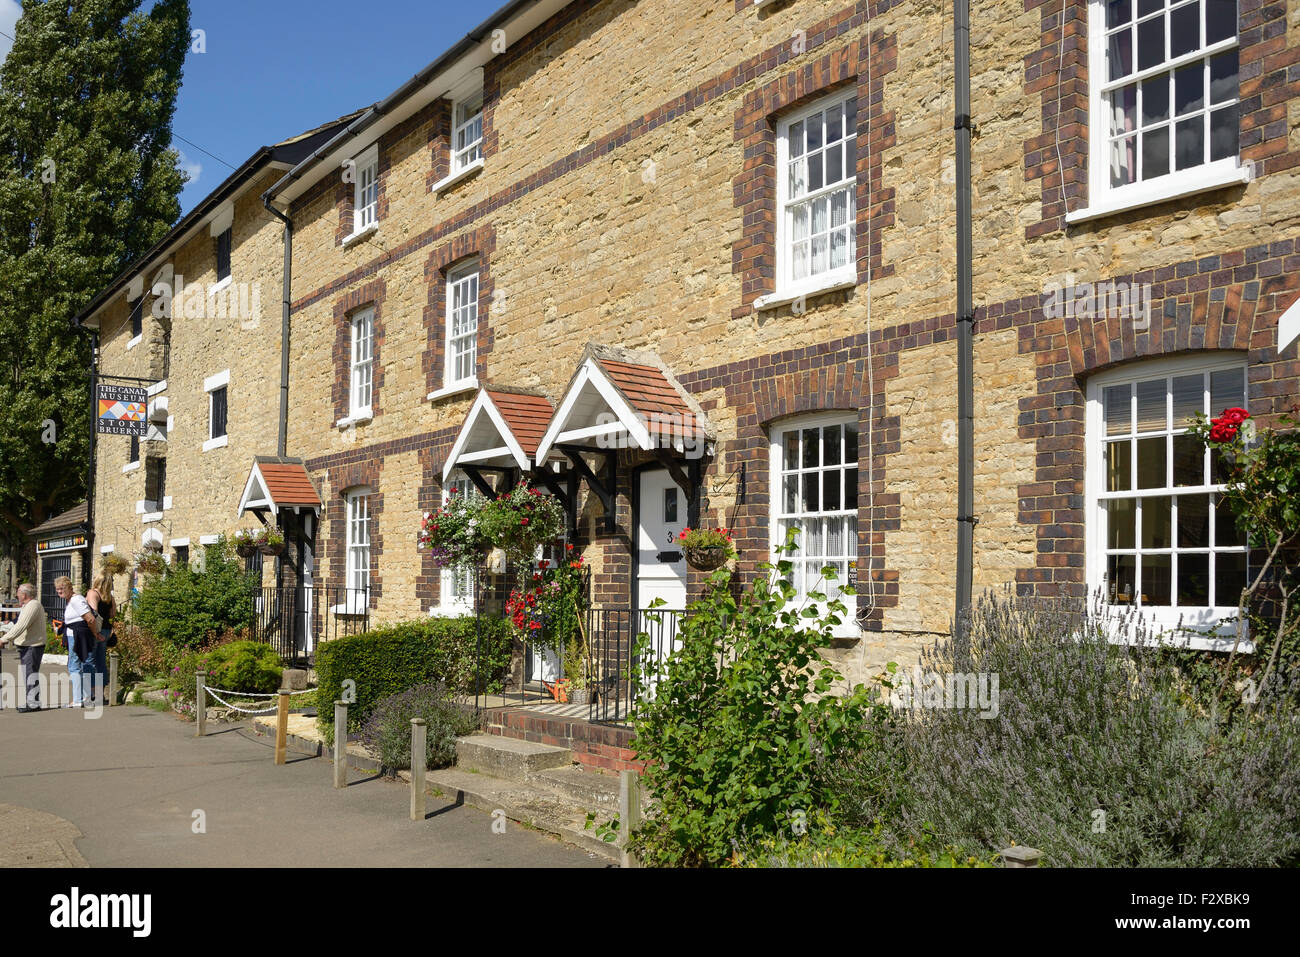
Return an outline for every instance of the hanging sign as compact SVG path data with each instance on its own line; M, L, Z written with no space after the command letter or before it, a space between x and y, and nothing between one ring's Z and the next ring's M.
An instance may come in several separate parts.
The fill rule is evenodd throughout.
M97 384L97 431L101 433L146 437L148 430L147 414L148 396L145 388L101 384Z

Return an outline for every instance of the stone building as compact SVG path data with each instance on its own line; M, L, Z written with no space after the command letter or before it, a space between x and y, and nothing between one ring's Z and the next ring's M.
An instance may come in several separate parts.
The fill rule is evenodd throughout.
M284 176L263 165L234 205L249 273L277 281L283 234L255 196L259 191L293 223L287 437L279 465L304 472L321 504L280 513L297 549L280 561L282 579L360 587L372 618L395 619L467 609L466 587L415 547L418 519L456 482L493 488L528 473L573 503L575 539L593 566L593 598L601 608L637 610L656 595L681 608L701 585L668 541L686 523L736 529L742 577L752 575L791 527L801 532L797 586L806 593L828 563L858 591L836 655L857 678L947 632L953 611L957 528L956 188L951 14L947 5L821 0L541 0L510 4L389 97L318 139ZM1300 290L1300 8L1251 0L998 0L977 7L972 28L974 359L974 585L1051 596L1103 591L1109 603L1208 628L1227 612L1247 570L1242 536L1217 508L1209 459L1182 434L1189 414L1243 405L1264 425L1297 400L1300 365L1278 322ZM251 334L208 324L173 327L168 378L168 491L174 506L156 511L178 541L233 528L253 457L273 450L280 327L264 294L263 323ZM142 533L122 455L100 457L94 521L99 548ZM104 371L165 361L164 345L126 354L127 284L165 258L154 255L82 318L102 328ZM224 369L248 392L248 420L230 419L230 448L204 454L206 385ZM200 236L191 268L200 281L211 241ZM317 610L352 615L348 601Z

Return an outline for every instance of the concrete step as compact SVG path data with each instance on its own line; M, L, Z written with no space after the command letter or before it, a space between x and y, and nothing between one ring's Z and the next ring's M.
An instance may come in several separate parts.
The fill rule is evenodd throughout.
M513 781L525 782L529 775L549 769L567 767L574 761L571 750L490 734L475 734L457 738L457 767L464 771L474 771Z
M472 773L456 767L426 772L426 780L431 790L446 799L470 805L490 813L500 809L510 819L558 836L565 841L613 862L619 861L618 847L598 839L594 828L586 829L586 811L575 807L557 792L541 785L503 779L486 774ZM597 813L596 824L602 824L614 815ZM409 772L399 772L399 777L410 782Z
M618 809L620 785L617 777L583 769L579 765L545 770L529 775L528 782L543 786L553 791L571 803L586 810L596 811L607 810L611 816Z

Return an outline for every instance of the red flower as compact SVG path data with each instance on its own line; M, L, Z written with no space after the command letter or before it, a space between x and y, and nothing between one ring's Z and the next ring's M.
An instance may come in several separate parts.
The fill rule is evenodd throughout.
M1210 440L1214 442L1227 442L1231 441L1236 437L1237 429L1233 426L1219 420L1213 420L1215 424L1211 428L1209 435Z
M566 551L572 551L574 547L572 544L566 544Z
M1218 421L1226 425L1234 426L1238 426L1251 416L1248 411L1242 408L1234 407L1225 410Z
M520 521L521 526L522 525L526 525L530 522L527 518L522 518Z

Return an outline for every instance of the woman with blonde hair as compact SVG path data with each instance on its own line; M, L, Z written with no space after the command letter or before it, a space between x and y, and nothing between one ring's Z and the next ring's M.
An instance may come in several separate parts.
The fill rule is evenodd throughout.
M95 615L85 598L75 592L71 579L67 576L59 576L54 583L57 594L67 603L63 612L68 654L68 668L72 686L74 708L83 707L85 698L89 695L93 664L94 647L103 640Z
M112 576L102 574L93 581L92 587L86 594L86 600L92 610L98 617L102 639L96 641L93 647L92 658L95 673L100 677L99 688L102 696L107 694L107 648L116 643L113 639L113 620L117 610L112 591L113 581Z

